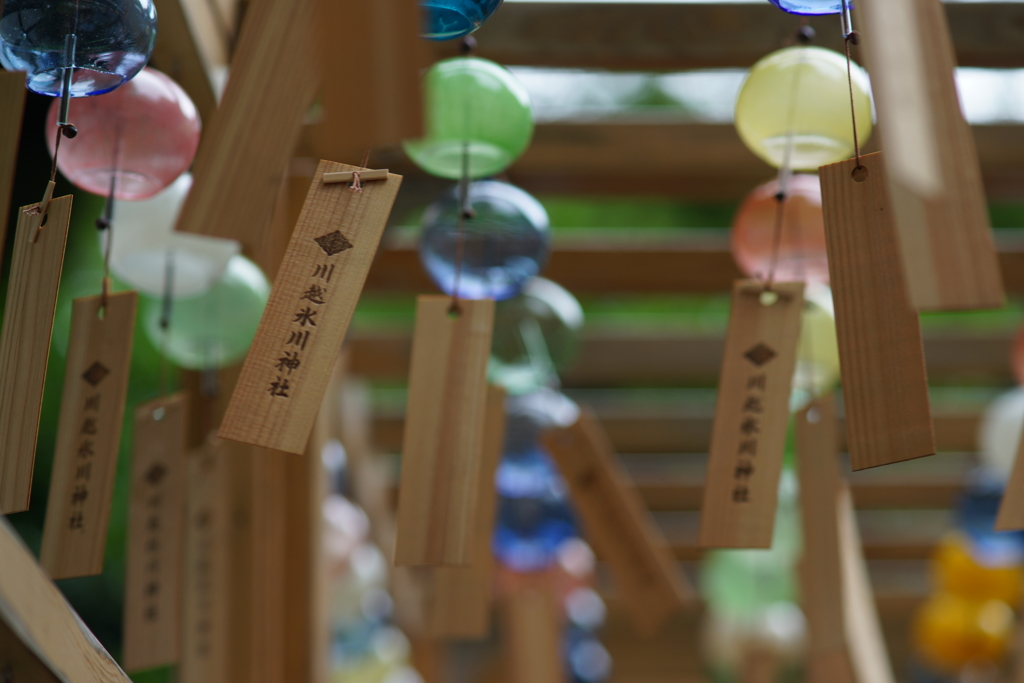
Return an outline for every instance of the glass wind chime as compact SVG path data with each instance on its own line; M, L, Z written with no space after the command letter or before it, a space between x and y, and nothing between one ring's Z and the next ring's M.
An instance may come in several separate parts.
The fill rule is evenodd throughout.
M827 260L820 184L814 172L819 166L847 159L856 146L850 124L851 91L863 138L870 133L871 97L866 73L854 63L848 72L845 55L811 45L815 31L805 24L797 34L797 44L768 55L752 67L737 99L734 122L741 139L753 153L778 170L777 178L756 188L742 201L733 221L730 244L735 261L746 276L763 282L769 291L774 282L804 282L806 291L790 407L792 413L833 392L839 382L839 358ZM703 639L706 664L715 681L738 681L747 647L768 650L787 677L798 675L806 634L795 573L802 546L797 500L798 486L792 453L786 453L771 550L719 550L708 553L702 567L704 595L709 605ZM831 0L770 0L776 6L792 14L817 15L842 13L842 3Z
M426 133L423 139L405 142L406 154L429 174L458 181L458 185L429 206L424 214L419 251L422 264L438 288L455 300L488 298L498 301L488 379L506 390L506 442L497 472L498 514L492 549L499 563L497 591L513 595L516 587L540 578L554 591L568 620L564 646L565 667L573 681L589 683L605 680L610 672L610 658L595 636L604 619L604 604L594 590L594 556L580 537L569 502L567 486L540 442L543 430L574 423L579 411L573 402L558 391L557 370L571 359L584 316L577 300L557 284L537 277L549 257L549 219L542 205L525 191L492 177L505 171L528 147L534 126L529 97L517 79L503 66L471 56L469 45L464 56L438 62L425 78ZM477 28L501 3L490 0L425 0L428 30L424 36L438 40L462 36Z

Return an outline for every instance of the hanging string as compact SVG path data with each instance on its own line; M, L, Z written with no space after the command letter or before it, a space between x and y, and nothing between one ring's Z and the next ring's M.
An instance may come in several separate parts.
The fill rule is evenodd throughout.
M775 196L776 208L772 239L772 247L767 278L765 284L765 291L770 293L774 284L780 252L782 234L785 224L785 207L788 196L789 185L792 175L792 156L795 143L795 133L794 128L797 109L797 101L805 56L801 53L800 62L794 75L790 90L789 109L787 116L788 131L783 159L777 178L778 190ZM814 30L803 18L795 39L802 45L807 46L812 42L815 36Z
M352 182L349 187L352 191L360 193L363 191L363 184L361 180L360 171L358 170L353 172L353 177ZM371 148L367 148L359 168L368 168L370 154L371 152Z
M115 141L111 168L109 189L104 208L103 214L95 222L97 229L106 233L103 258L104 274L101 285L101 298L100 313L101 319L106 309L110 288L110 261L113 243L113 222L116 190L120 164L121 140L121 128L119 124L115 132Z
M465 221L473 217L474 213L469 204L469 141L464 141L462 152L462 166L459 184L456 233L456 247L454 280L452 294L452 303L449 309L449 314L457 316L462 313L459 301L464 257L464 235Z
M61 90L61 97L54 150L49 179L43 198L38 205L25 209L24 214L34 216L45 215L53 195L58 167L58 160L61 141L63 137L72 138L77 136L77 128L68 122L74 66L74 57L77 45L77 38L76 34L78 18L78 5L76 1L76 11L74 25L65 36L64 65L62 69ZM45 225L45 220L41 220L32 241L34 245L38 241L39 234Z
M854 179L865 170L861 163L861 155L857 123L855 95L852 79L852 68L851 45L859 45L860 39L859 33L853 29L851 12L848 0L842 0L842 7L841 20L847 65L849 91L851 108L851 115L855 150L856 166L854 170Z
M168 344L170 327L173 308L173 294L175 270L174 265L174 253L172 249L168 249L166 259L162 300L161 305L161 314L159 322L160 334L160 363L158 380L159 396L164 396L166 392L166 378L168 365L166 352Z

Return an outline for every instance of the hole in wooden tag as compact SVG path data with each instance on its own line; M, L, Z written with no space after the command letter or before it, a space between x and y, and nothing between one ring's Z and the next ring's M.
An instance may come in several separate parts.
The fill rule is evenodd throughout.
M861 183L865 182L868 177L869 173L868 169L866 167L858 165L852 172L851 176L855 182Z
M820 421L821 417L819 412L817 408L810 408L806 414L806 418L808 422L812 424L816 424Z
M157 407L152 413L152 419L155 421L161 421L166 415L166 409L163 407Z
M776 292L765 290L760 295L760 303L764 306L771 306L778 302L780 297Z

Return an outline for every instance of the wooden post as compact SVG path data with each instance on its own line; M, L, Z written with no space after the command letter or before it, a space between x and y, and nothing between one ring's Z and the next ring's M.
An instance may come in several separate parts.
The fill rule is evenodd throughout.
M0 516L0 610L0 671L9 668L8 680L47 683L59 681L81 683L130 683L129 679L95 638L40 567L7 521Z

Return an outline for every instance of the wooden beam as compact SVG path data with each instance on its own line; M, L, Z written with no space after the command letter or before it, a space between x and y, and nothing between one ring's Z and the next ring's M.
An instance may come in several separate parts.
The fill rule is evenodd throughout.
M624 2L588 4L585 9L575 2L505 2L493 19L477 32L480 56L509 65L606 69L672 71L703 68L748 67L767 54L791 42L799 20L761 1L741 4ZM1024 7L1018 4L987 2L946 5L959 61L964 66L1015 68L1024 66L1024 53L1018 48L1024 41ZM815 44L835 50L843 50L837 16L812 17L809 24L817 30ZM438 57L455 55L455 45L441 43L437 48Z
M542 275L557 282L575 294L672 293L728 293L734 280L742 277L728 249L728 234L726 230L680 231L674 237L653 239L622 238L622 232L609 231L606 238L556 242L551 258ZM436 287L423 270L415 244L390 242L386 239L370 271L365 290L379 292L423 293L436 291ZM996 231L1004 283L1009 294L1024 294L1024 232Z
M584 334L577 359L562 375L563 386L571 388L606 388L620 386L712 386L716 383L724 341L721 334L696 334L684 332L645 332L592 331ZM933 384L978 383L1005 385L1013 381L1009 361L1014 334L1008 332L978 333L946 331L925 332L924 344L929 376ZM409 334L400 332L357 332L350 339L351 367L353 374L376 380L398 381L408 376L411 341Z
M643 403L626 406L597 408L595 412L608 433L617 452L625 454L634 453L707 453L710 443L713 412L712 405L693 406L683 403L664 404L658 403ZM936 440L939 452L974 452L977 446L976 437L981 415L976 412L959 412L937 409L934 413ZM395 454L401 450L404 417L400 412L379 412L373 421L377 449ZM845 438L841 445L845 450Z

